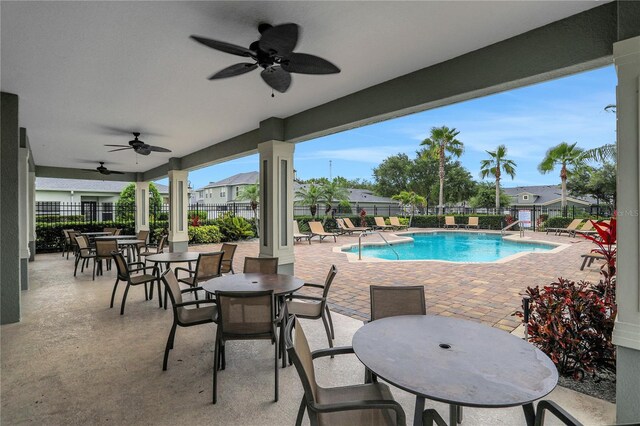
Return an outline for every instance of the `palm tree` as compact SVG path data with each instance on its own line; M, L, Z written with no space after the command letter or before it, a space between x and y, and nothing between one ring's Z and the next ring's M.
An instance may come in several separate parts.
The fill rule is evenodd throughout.
M294 203L300 205L308 205L312 216L315 217L317 212L317 205L321 202L323 198L322 193L319 186L312 183L307 186L308 187L301 186L299 190L296 191L295 196L300 199Z
M342 181L335 178L333 180L321 183L320 186L321 199L325 202L325 216L327 216L332 209L332 203L335 201L340 202L344 201L348 201L349 195L348 189L344 185Z
M576 147L577 143L571 144L563 142L549 149L546 154L542 162L538 165L538 169L541 173L545 174L553 170L557 164L561 166L560 175L562 186L562 191L561 206L564 212L566 210L567 202L567 191L566 186L568 170L566 166L575 166L579 164L583 161L583 149Z
M392 196L392 199L399 201L403 208L408 205L411 208L410 213L409 227L410 227L415 210L418 205L422 205L426 204L426 198L419 195L412 191L410 192L406 191L402 191L398 194Z
M248 185L243 187L237 195L236 199L241 201L245 200L249 202L254 215L257 219L257 208L259 203L259 199L260 193L258 184Z
M516 163L512 160L506 158L507 150L506 145L499 145L495 151L486 151L490 157L489 159L481 160L480 166L481 164L480 177L483 179L489 176L495 177L496 187L495 202L496 210L500 209L500 183L502 171L508 175L513 179L515 176Z
M432 127L430 137L424 140L421 144L428 146L428 154L439 160L439 214L443 214L444 204L444 190L445 168L446 152L455 157L460 157L464 150L462 142L455 138L460 133L454 128L449 129L446 125L441 127Z

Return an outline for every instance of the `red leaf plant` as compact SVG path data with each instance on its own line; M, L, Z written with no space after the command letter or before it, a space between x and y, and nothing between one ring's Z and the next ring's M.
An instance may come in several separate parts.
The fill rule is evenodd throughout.
M189 226L196 227L200 226L200 218L198 214L195 214L191 216L191 225Z

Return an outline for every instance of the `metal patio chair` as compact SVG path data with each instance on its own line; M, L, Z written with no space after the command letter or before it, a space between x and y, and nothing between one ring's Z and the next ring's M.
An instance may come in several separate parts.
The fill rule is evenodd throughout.
M277 274L278 272L278 258L271 258L245 257L244 261L244 265L243 272L246 273Z
M145 300L148 300L148 294L147 283L157 282L158 288L158 296L159 306L162 307L162 299L160 296L160 287L158 275L158 269L156 266L150 267L145 267L143 262L137 262L127 263L122 253L123 252L115 251L111 253L117 268L117 277L114 285L109 308L113 308L114 299L119 281L125 281L126 285L122 300L121 306L120 315L124 314L126 300L130 286L144 285L145 291ZM137 272L142 272L142 274L136 275L131 274ZM130 266L135 266L139 266L138 268L130 269ZM147 270L152 270L151 274L146 273Z

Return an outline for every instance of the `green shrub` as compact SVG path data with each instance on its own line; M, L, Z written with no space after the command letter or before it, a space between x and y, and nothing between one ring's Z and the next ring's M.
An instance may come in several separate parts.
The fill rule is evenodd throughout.
M37 215L35 219L36 222L43 222L50 223L59 222L63 223L68 222L84 222L85 219L84 215L58 215L54 214L52 215Z
M573 219L570 217L565 217L558 216L547 219L544 223L545 228L564 228L568 226L572 221Z
M168 213L166 212L159 212L155 214L155 219L158 221L168 221Z
M76 222L36 223L36 252L56 251L60 249L63 241L63 229L73 229L80 232L91 232L102 231L107 227L122 228L122 234L135 234L135 225L132 221L124 222L105 221L92 223Z
M190 210L187 212L188 218L188 219L192 219L194 216L198 216L200 220L200 224L204 220L208 219L208 214L206 211L196 210Z
M471 216L479 218L479 229L499 230L506 226L505 216L499 215L453 215L455 219L455 223L462 227L468 223L468 218ZM439 228L443 227L445 221L444 216L430 215L417 215L413 217L412 227L425 228Z
M223 215L215 221L222 235L222 241L234 241L251 238L255 236L252 225L251 223L242 217L236 216L230 212Z
M220 243L222 239L222 235L218 226L212 225L205 225L207 226L188 227L189 243L201 244L216 243Z

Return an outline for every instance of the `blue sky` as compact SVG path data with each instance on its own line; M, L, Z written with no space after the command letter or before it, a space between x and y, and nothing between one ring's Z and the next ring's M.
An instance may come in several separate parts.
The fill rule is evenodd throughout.
M580 147L591 148L615 141L615 114L604 111L604 107L615 102L616 75L613 66L591 71L490 96L394 119L297 144L295 150L294 163L299 178L330 177L329 161L332 161L331 176L372 179L372 169L387 157L402 152L414 157L421 141L427 137L431 127L446 125L460 131L458 138L465 144L465 151L460 160L478 181L479 161L487 157L486 150L494 150L500 143L507 146L508 156L518 164L515 180L503 179L504 187L559 183L559 170L543 176L536 169L548 148L562 142L577 142ZM191 172L189 178L196 189L212 181L216 181L237 173L258 170L258 155L254 155Z

